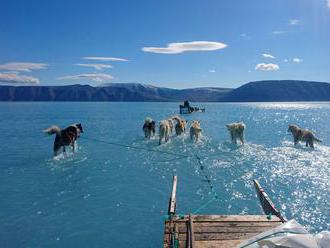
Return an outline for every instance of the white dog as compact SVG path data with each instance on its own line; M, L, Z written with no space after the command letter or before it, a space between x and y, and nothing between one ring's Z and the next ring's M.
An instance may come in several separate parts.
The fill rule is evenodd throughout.
M170 132L173 133L174 125L173 121L170 117L169 119L167 119L169 123L170 128Z
M200 126L200 121L193 121L193 122L190 129L190 137L192 141L195 138L196 141L198 141L200 137L200 135L202 131L201 127Z
M169 139L170 135L171 125L169 120L163 120L160 122L159 131L159 144L160 146L162 141L164 138L166 143Z
M243 145L244 143L244 131L246 127L244 123L242 122L238 122L240 123L235 123L227 124L226 126L229 132L230 132L232 143L237 144L237 139L239 139Z

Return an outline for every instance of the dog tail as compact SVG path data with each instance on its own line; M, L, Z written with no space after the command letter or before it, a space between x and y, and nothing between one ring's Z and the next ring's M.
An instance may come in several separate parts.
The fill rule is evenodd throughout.
M61 130L58 126L54 125L52 126L47 129L43 130L43 132L50 135L55 134L59 135L61 134Z
M171 119L176 120L174 121L180 122L182 119L178 116L172 116Z
M314 137L314 141L321 143L322 143L322 140L318 139L319 138Z

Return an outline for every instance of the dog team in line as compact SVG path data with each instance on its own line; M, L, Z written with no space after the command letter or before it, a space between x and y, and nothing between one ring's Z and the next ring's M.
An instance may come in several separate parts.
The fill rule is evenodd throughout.
M178 136L184 133L188 122L182 118L178 116L174 116L167 119L160 121L159 126L159 145L161 145L162 141L168 142L171 132L172 134L174 129L177 136ZM294 139L294 145L297 145L300 141L305 143L307 148L308 146L314 149L314 142L323 142L317 138L312 131L305 129L301 128L296 125L289 125L288 129L287 131L291 133ZM226 125L227 129L228 130L233 144L237 144L238 139L244 145L244 133L247 126L242 122L237 123L231 123ZM156 123L151 117L147 117L142 128L145 134L145 138L149 139L155 135L156 131ZM190 126L190 136L191 140L199 141L202 130L200 121L194 120Z
M65 146L71 146L74 153L75 149L75 141L79 138L81 133L83 133L83 126L79 123L75 123L64 129L54 125L44 131L44 133L51 135L56 134L53 147L54 156L57 156L61 148L64 153L66 152ZM181 117L177 116L174 116L159 122L159 145L161 145L163 140L165 143L169 141L170 135L175 131L177 136L181 135L186 132L188 122ZM317 138L313 132L309 130L301 128L296 125L289 125L288 130L286 130L292 134L294 141L294 145L297 145L300 141L305 143L307 148L308 146L314 149L314 142L323 142ZM238 123L227 124L226 126L230 134L231 140L233 144L237 144L238 139L244 145L244 134L246 127L242 121ZM145 138L149 139L155 135L156 131L156 122L148 116L144 121L143 130ZM202 130L200 121L195 120L190 123L190 139L197 142L200 138Z
M167 119L160 121L159 126L159 145L161 145L164 139L165 143L169 141L170 135L175 130L176 135L179 136L185 132L187 127L188 122L181 117L177 116L174 116ZM243 145L244 143L244 136L245 124L242 122L238 123L234 123L228 124L226 126L231 135L231 139L234 144L237 144L237 140L240 140ZM151 118L147 117L142 128L145 134L145 138L149 139L155 135L156 126L156 122ZM201 134L202 130L200 121L195 120L191 122L189 134L190 132L190 139L194 141L199 141Z
M174 116L167 119L160 121L159 126L159 145L161 145L164 139L165 143L169 141L170 136L173 132L175 130L176 135L179 136L184 133L185 133L187 126L188 121L186 121L182 118L178 116ZM148 116L145 120L144 124L142 129L143 129L145 136L145 138L149 139L155 135L156 126L156 122L149 117ZM197 142L200 138L200 135L202 131L201 127L200 126L200 121L192 121L190 128L190 136L191 140L196 140Z

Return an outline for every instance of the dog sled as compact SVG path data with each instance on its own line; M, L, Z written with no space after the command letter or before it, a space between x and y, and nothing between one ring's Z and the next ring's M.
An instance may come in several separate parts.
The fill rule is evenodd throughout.
M185 248L208 247L224 247L229 248L233 247L248 248L267 247L318 248L326 248L330 241L330 232L322 232L321 235L315 235L310 234L298 223L294 220L287 221L276 208L264 190L263 190L258 181L254 180L254 185L264 213L264 215L199 215L193 214L181 215L176 213L176 200L177 176L173 176L172 192L169 200L168 217L165 221L164 225L163 248Z
M179 106L180 114L189 114L195 112L205 112L205 108L194 107L190 106L190 105L189 101L185 100L187 101L184 101L183 105L181 105Z

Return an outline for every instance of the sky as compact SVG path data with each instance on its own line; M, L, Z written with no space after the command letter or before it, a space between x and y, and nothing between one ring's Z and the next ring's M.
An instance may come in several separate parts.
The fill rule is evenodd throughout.
M0 85L54 85L87 84L96 86L108 83L141 83L164 87L179 88L206 87L206 86L234 88L251 81L264 80L281 80L288 79L330 82L330 0L182 0L178 1L136 0L73 1L67 0L48 1L44 0L0 0Z

